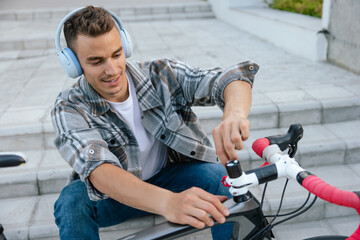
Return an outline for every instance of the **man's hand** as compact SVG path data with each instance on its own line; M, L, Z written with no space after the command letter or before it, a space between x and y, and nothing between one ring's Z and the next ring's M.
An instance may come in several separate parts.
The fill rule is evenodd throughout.
M249 137L250 122L245 118L244 118L242 114L234 112L225 118L213 131L213 137L214 139L216 152L222 164L225 165L228 161L238 159L238 156L235 150L239 150L243 149L243 141L246 141Z
M164 216L168 220L175 223L184 224L188 224L197 228L204 228L205 225L212 226L215 221L208 216L211 215L217 221L221 223L225 223L225 217L229 215L229 211L221 202L228 198L225 196L215 196L199 188L194 187L179 193L174 193L170 191L145 182L139 179L132 174L118 167L108 163L104 163L95 169L90 175L90 181L97 189L112 198L126 205L145 211L150 212Z
M243 142L249 138L250 123L247 118L249 113L252 99L251 86L249 83L242 81L233 81L224 89L224 99L225 103L223 120L213 131L213 136L217 155L224 166L229 160L238 159L235 149L239 150L243 149Z
M210 227L214 225L214 219L220 223L225 223L225 217L229 215L229 211L221 202L228 198L225 196L216 196L209 193L199 188L194 187L179 193L172 193L171 197L168 199L167 204L165 211L164 216L168 221L181 224L188 224L196 228L203 229L206 225Z

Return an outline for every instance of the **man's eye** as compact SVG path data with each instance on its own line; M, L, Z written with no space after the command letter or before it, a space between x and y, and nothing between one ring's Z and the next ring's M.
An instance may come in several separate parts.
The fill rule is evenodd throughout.
M101 61L97 61L95 62L91 62L91 65L98 65L102 62Z
M114 57L115 58L119 58L121 56L120 52L119 54L115 54Z

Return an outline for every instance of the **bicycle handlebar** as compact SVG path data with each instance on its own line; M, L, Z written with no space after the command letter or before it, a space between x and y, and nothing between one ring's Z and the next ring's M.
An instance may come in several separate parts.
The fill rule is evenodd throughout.
M5 167L12 167L27 163L26 162L26 156L23 154L19 152L2 152L4 153L0 153L0 168Z
M354 208L360 216L360 192L353 192L341 190L327 183L318 177L314 175L308 175L302 182L302 186L310 192L324 200L337 205ZM358 228L347 240L360 240L360 224Z
M354 208L360 216L360 192L356 192L344 191L337 188L329 184L322 180L318 177L306 171L299 171L296 175L296 180L306 189L310 192L322 199L326 201L337 205ZM268 137L259 139L254 142L252 147L255 152L262 158L271 163L276 162L279 157L279 154L285 156L278 150L286 150L279 147L281 146L272 147L271 141L272 137ZM360 224L358 228L347 240L360 240ZM286 134L290 135L289 132ZM292 159L287 156L290 160Z

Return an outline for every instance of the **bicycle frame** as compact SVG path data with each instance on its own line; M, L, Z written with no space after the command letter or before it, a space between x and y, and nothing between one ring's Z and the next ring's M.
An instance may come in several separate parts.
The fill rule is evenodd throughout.
M231 239L249 239L255 233L267 225L267 221L263 214L258 201L249 191L246 195L247 200L237 204L232 198L224 202L224 205L230 210L230 215L226 219L226 223L234 223ZM187 225L181 225L168 222L164 222L151 228L143 230L120 239L123 240L130 240L134 239L139 240L146 240L150 239L167 240L175 239L209 228L197 229ZM264 235L260 237L255 239L264 239ZM271 236L267 236L269 240ZM218 223L214 224L218 226Z

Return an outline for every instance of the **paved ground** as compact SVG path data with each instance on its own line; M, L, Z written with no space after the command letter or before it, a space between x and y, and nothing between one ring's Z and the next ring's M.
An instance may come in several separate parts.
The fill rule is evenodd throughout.
M15 10L24 9L42 9L47 8L45 9L54 8L70 8L79 7L87 5L92 5L108 7L121 6L146 5L167 4L178 3L199 2L204 0L201 0L151 0L152 1L146 0L75 0L77 1L69 0L56 1L38 0L27 1L25 0L2 0L0 3L0 10L10 10L17 9Z
M267 43L215 19L196 20L190 21L186 20L147 22L129 22L125 25L133 38L134 46L134 54L129 60L145 60L166 57L185 61L191 65L206 68L217 66L226 67L238 62L252 60L260 65L260 69L256 77L254 87L254 105L273 106L280 109L286 109L294 111L318 107L334 106L339 104L358 105L360 84L360 76L327 63L312 62L287 53ZM23 50L2 51L2 56L10 60L0 60L0 126L17 125L21 123L29 123L48 118L48 113L56 96L61 89L75 82L75 80L67 78L60 67L54 49L31 49ZM16 27L14 31L10 32L2 38L3 40L20 38L23 32L34 32L51 40L57 23L53 21L46 22L38 21L31 24L23 24L11 21L6 24L0 24L1 29L5 29L13 23ZM27 107L31 113L29 117L13 120L13 114ZM304 123L311 122L312 118L306 118ZM312 120L317 121L317 116Z

